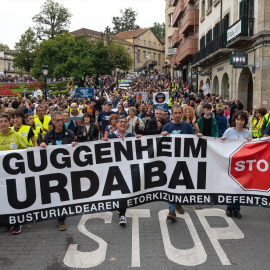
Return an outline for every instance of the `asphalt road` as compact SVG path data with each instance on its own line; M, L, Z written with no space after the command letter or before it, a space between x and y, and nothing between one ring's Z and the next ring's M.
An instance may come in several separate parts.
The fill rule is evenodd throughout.
M67 218L68 231L62 232L58 231L56 219L34 224L25 225L21 234L13 235L1 228L0 237L0 270L18 270L22 269L33 270L92 269L152 269L159 270L164 269L168 270L173 269L221 269L240 270L269 269L270 258L269 254L270 230L270 220L269 209L254 207L241 207L242 220L225 217L225 206L183 206L187 214L179 215L176 222L166 221L167 209L167 203L158 202L143 205L139 207L130 208L127 214L128 225L124 227L119 226L117 212L110 212Z

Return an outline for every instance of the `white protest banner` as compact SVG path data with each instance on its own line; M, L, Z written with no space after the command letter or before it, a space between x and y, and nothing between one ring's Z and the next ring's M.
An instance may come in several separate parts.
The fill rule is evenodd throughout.
M166 104L169 102L169 93L167 92L157 92L159 93L154 93L153 96L153 105L157 105Z
M185 204L228 204L237 203L245 205L270 206L270 196L268 192L270 188L269 168L270 160L270 138L266 138L249 142L242 140L225 140L210 138L198 138L192 135L182 135L170 134L170 136L146 136L139 138L112 139L107 142L101 141L90 142L73 147L69 145L59 146L50 146L44 149L38 147L29 149L13 151L0 151L0 161L2 165L0 169L0 225L40 221L65 215L87 214L102 211L110 211L156 201L164 201Z
M156 110L157 108L161 108L164 112L168 112L169 106L168 108L169 97L169 93L167 92L158 92L153 94L153 109Z
M208 83L206 83L206 84L201 87L201 88L204 92L205 95L208 95L206 94L211 93L210 87Z
M139 101L147 101L147 93L145 92L137 92L136 96L136 100Z

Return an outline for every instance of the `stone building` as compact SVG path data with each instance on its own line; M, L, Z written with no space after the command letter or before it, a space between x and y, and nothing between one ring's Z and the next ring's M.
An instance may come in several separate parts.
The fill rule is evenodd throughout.
M124 45L133 60L133 65L129 72L136 71L140 71L144 69L156 70L161 71L163 65L165 61L164 46L160 40L156 36L150 28L144 29L137 29L139 30L121 32L116 35L109 35L109 38L105 33L84 28L71 32L74 36L87 35L89 39L93 41L93 42L103 36L105 43L107 38L116 42Z
M133 49L131 53L133 60L134 65L133 66L133 71L139 71L147 69L152 70L156 70L162 72L162 68L165 62L165 58L164 45L158 38L150 28L141 29L130 31L126 31L118 33L116 37L123 39L133 45Z
M12 53L15 51L9 50L5 51L1 51L0 54L0 75L11 76L13 76L12 77L16 75L16 71L17 69L13 67L13 62L14 56L13 58Z
M251 110L255 104L270 109L270 91L268 86L270 78L270 0L200 0L199 13L200 20L199 27L199 42L198 40L199 51L192 58L192 63L193 69L198 75L198 82L199 88L208 83L212 93L220 94L225 99L240 99L246 109ZM238 62L236 66L231 65L230 60ZM234 57L239 52L243 57ZM246 60L246 63L241 63L242 60Z

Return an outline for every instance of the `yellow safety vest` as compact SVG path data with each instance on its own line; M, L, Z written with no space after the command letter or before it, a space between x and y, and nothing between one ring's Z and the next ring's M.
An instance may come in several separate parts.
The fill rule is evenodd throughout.
M41 129L42 128L36 127L35 131L32 127L34 134L34 136L36 140L37 143L38 140L38 134L40 133ZM33 144L31 139L29 143L31 148L32 146L33 148Z
M31 146L32 141L31 141L30 137L28 142L28 138L27 140L30 129L30 126L24 125L22 125L20 129L17 132L23 137L25 141L27 146ZM12 129L14 129L15 130L13 126ZM33 147L33 144L32 145Z
M169 102L167 103L169 107L172 107L173 103L173 101L171 97L169 98Z
M44 120L43 124L41 122L39 118L38 117L34 117L35 126L39 128L42 128L43 125L46 130L49 130L49 124L51 120L51 117L50 117L46 115L44 116ZM45 135L45 133L47 132L43 131L43 135Z
M253 119L252 121L253 131L252 129L252 134L253 138L260 138L260 130L259 130L254 127L261 127L263 122L263 119L261 119L258 121L257 119Z

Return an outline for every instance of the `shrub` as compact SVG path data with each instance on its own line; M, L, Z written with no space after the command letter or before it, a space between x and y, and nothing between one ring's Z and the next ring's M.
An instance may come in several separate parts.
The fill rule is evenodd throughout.
M57 88L59 91L64 90L68 89L67 88L67 85L68 81L61 81L57 83Z
M59 95L65 94L63 95L68 95L68 92L65 90L61 90L63 91L52 91L50 92L50 96L56 95L61 94Z

